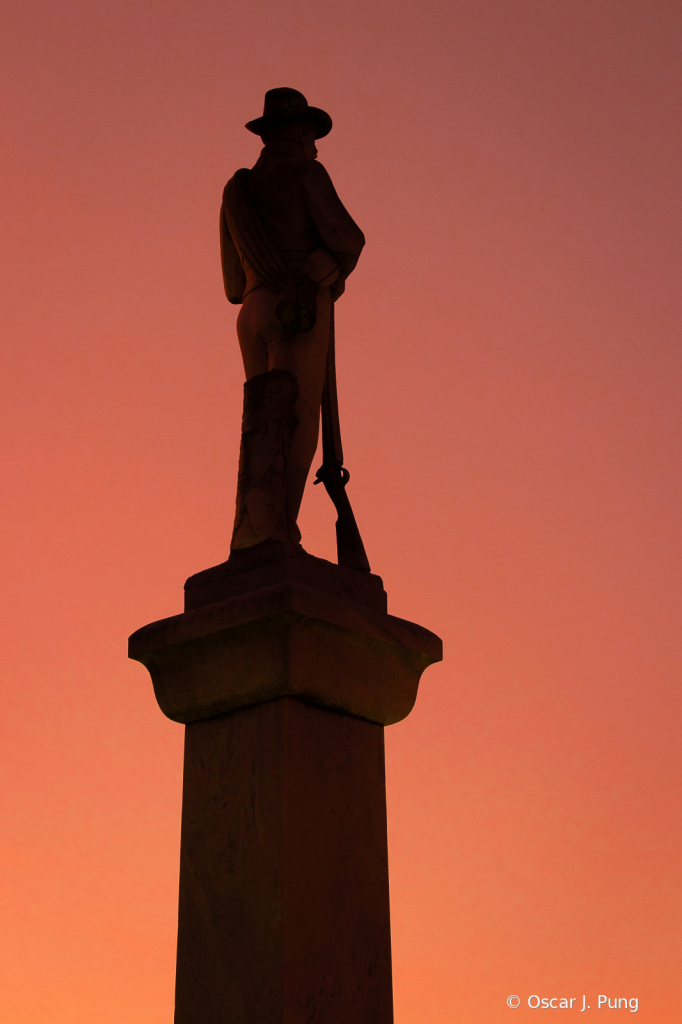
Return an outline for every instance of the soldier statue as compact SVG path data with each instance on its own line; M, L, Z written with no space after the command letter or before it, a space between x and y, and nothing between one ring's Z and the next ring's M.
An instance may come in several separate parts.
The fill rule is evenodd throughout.
M260 545L301 545L297 520L306 482L317 447L322 408L324 460L318 475L338 509L339 562L360 570L369 568L344 489L349 475L343 464L335 389L333 304L344 292L346 279L355 267L366 239L342 203L324 166L317 161L316 140L330 133L333 121L325 111L309 105L304 95L288 87L267 91L262 116L245 124L248 130L261 137L264 146L252 170L239 169L225 186L220 218L221 258L227 300L241 306L236 325L246 377L235 521L231 543L231 558Z

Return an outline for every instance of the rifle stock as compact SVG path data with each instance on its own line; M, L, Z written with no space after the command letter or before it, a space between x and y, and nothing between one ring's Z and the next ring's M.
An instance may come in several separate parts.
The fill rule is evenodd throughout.
M349 471L336 462L325 461L317 471L315 484L322 482L337 511L336 531L338 564L360 571L370 571L370 566L350 502L345 488L350 476Z

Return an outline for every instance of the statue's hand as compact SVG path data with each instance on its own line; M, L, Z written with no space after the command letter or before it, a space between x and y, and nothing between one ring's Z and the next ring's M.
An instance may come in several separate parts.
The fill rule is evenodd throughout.
M331 297L334 302L344 293L345 289L345 278L341 276L331 285Z
M317 470L316 477L314 484L323 483L330 497L334 504L338 509L338 503L345 495L345 486L350 478L350 474L348 470L340 464L333 462L323 462L322 466Z

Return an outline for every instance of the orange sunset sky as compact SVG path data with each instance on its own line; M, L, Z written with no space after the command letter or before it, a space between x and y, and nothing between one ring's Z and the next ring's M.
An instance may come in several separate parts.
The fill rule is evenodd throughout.
M369 241L336 312L341 415L351 495L373 569L384 577L391 612L427 626L445 639L445 662L426 671L414 714L386 733L396 1024L515 1024L530 1020L618 1021L631 1011L595 1007L598 994L639 999L638 1021L677 1024L682 1020L680 796L680 336L682 9L678 0L292 0L5 0L1 60L4 153L2 199L2 595L3 647L0 1021L9 1024L169 1024L172 1018L183 729L160 714L146 669L126 658L127 635L147 622L181 611L184 578L227 557L236 475L243 376L235 332L236 312L223 298L216 223L223 184L237 167L254 164L260 144L242 125L260 114L266 88L293 85L335 119L319 155ZM305 547L334 558L334 513L322 488L309 488L301 517ZM586 993L590 1012L531 1010L528 995L579 997Z

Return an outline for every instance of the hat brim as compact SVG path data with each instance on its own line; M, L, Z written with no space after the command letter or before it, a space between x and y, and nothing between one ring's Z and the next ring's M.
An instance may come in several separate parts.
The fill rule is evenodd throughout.
M265 115L248 122L245 126L249 131L259 136L276 127L290 123L309 122L315 127L315 139L323 138L331 132L333 122L329 114L319 108L308 106L303 110L286 115Z

